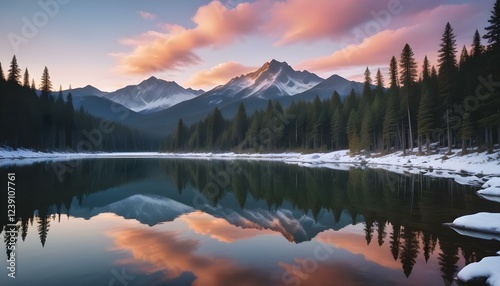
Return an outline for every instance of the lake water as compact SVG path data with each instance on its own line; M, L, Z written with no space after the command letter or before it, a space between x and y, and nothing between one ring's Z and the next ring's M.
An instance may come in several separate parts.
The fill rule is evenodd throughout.
M378 170L353 168L346 170L303 167L276 162L261 162L122 158L60 162L44 162L21 166L5 166L0 168L3 181L7 182L7 173L16 173L16 209L18 235L15 252L16 264L16 279L8 278L7 261L10 251L6 248L1 252L0 285L301 285L450 285L456 273L468 263L477 261L500 250L500 242L462 236L442 225L462 215L485 211L500 212L500 205L478 198L473 187L459 185L450 179L437 179L422 175L401 175ZM9 238L5 229L1 234L6 244ZM3 215L0 221L7 229L7 217ZM2 209L6 209L6 200L2 199Z

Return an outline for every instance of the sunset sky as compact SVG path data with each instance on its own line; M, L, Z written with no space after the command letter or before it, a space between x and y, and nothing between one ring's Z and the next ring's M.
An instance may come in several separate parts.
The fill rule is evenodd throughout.
M0 2L0 16L2 20L0 27L0 61L5 74L14 53L22 70L26 67L38 85L44 65L48 67L54 87L62 85L63 89L80 87L90 84L102 90L113 91L126 85L135 84L153 75L163 79L177 82L185 87L209 89L226 82L233 77L252 71L271 59L285 61L298 70L306 69L325 78L336 73L349 79L361 80L364 69L369 66L373 73L380 67L386 76L389 61L393 54L398 57L405 43L410 43L420 67L424 55L428 55L432 65L436 63L436 55L445 24L449 21L455 31L459 52L464 44L469 48L476 28L482 36L495 0L468 1L462 0L338 0L260 0L248 1L226 0L219 1L199 0L150 0L146 1L112 0L107 1L55 0L25 1L5 0Z

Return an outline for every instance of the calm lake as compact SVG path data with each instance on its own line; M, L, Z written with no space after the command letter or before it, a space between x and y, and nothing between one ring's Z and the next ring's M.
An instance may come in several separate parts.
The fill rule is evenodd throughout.
M5 186L8 173L16 173L16 210L18 235L15 252L16 264L16 279L8 278L7 259L11 252L7 248L8 234L2 230L3 243L0 258L0 285L313 285L450 285L458 271L467 264L492 255L500 249L500 242L462 236L441 224L463 215L484 211L500 212L500 205L480 199L475 193L476 188L460 185L449 179L438 179L423 175L401 175L380 170L353 168L342 170L304 167L276 162L266 162L123 158L119 159L94 159L66 162L43 162L20 166L5 166L0 168ZM7 228L7 217L2 215L0 228ZM6 209L6 186L2 200L2 209Z

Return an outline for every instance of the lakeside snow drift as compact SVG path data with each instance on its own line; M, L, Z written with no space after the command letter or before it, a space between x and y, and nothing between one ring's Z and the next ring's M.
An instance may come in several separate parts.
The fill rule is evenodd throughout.
M468 215L460 217L454 220L452 224L450 224L451 227L456 228L468 230L478 232L484 232L484 233L500 235L500 213L490 213L482 212L476 214Z
M115 153L82 153L44 152L22 149L14 150L0 147L0 166L30 164L34 162L48 160L65 160L99 158L176 158L210 160L250 160L277 161L309 167L325 167L335 169L347 169L350 165L365 166L371 168L379 168L398 173L423 173L430 176L438 177L453 178L460 184L475 185L481 186L489 179L493 177L499 177L490 184L500 186L500 152L490 153L485 152L479 153L470 153L461 157L459 149L453 150L453 155L446 155L444 149L437 153L428 156L408 155L404 156L402 151L400 151L385 155L377 153L350 156L347 150L336 151L328 153L303 154L299 153L274 153L268 154L252 153L163 153L159 152Z
M500 213L483 213L485 212L463 216L456 219L449 226L462 235L470 236L482 239L492 240L491 239L500 241ZM469 282L486 281L487 285L500 286L500 257L485 257L479 262L472 263L464 267L457 275L457 279L463 282ZM485 182L482 186L484 189L478 191L478 195L485 199L500 202L500 177L494 177ZM500 251L496 254L500 255Z
M479 262L475 262L468 265L459 272L457 276L458 279L464 282L471 282L481 280L485 280L489 285L496 286L500 285L500 257L485 257Z

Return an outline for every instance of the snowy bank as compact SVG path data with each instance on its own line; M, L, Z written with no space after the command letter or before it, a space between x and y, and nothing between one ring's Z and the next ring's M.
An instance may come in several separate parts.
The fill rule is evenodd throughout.
M451 227L459 229L463 229L471 231L487 233L491 234L500 235L500 213L490 213L482 212L480 213L463 216L456 219L451 224L447 224Z
M500 257L485 257L479 262L472 263L463 268L458 274L457 277L460 281L466 282L483 281L485 280L489 285L496 286L500 286Z
M496 186L498 187L489 187L485 189L478 191L478 194L482 195L491 196L500 196L500 187Z
M485 188L500 188L500 178L493 178L484 183L482 187Z
M175 158L209 160L234 160L238 159L247 160L278 161L309 167L324 167L344 170L353 165L374 168L379 168L398 173L421 173L435 177L454 178L458 183L470 185L472 184L481 185L488 179L492 177L500 177L500 151L490 154L486 152L472 153L462 156L459 149L453 150L452 155L445 155L446 149L440 150L436 153L428 156L415 156L416 148L412 155L403 155L402 151L386 154L379 153L361 154L351 156L347 150L336 151L327 153L304 154L291 152L287 153L271 153L267 154L253 153L163 153L159 152L113 153L75 153L53 152L40 152L23 149L14 150L0 147L0 166L27 164L32 161L49 160L66 160L92 158ZM491 181L492 185L500 185L495 181ZM500 178L496 179L500 182Z

